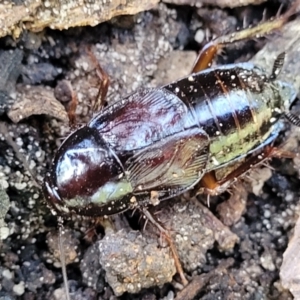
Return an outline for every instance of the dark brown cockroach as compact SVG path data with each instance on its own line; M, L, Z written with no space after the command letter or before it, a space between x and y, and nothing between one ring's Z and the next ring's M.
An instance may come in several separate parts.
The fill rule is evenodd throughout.
M159 226L145 208L150 204L156 204L160 201L171 198L193 189L210 194L219 194L253 166L276 154L276 150L271 146L282 128L282 116L286 116L294 125L299 125L299 118L289 112L290 106L296 97L296 92L291 85L276 79L284 63L284 53L280 54L275 61L271 76L249 63L232 64L220 67L209 68L213 58L219 49L230 43L253 37L261 36L280 27L296 10L295 4L289 11L279 18L239 32L221 37L206 45L199 55L195 65L190 75L160 88L141 90L107 107L91 119L89 123L74 131L62 144L55 156L50 172L45 179L43 188L46 200L57 214L64 215L75 214L94 217L113 215L129 209L140 208L152 222ZM73 110L70 114L74 120Z
M273 70L270 76L251 64L245 63L228 65L214 68L208 68L217 51L226 44L263 34L280 27L295 10L294 6L280 18L236 33L219 38L205 46L199 55L191 75L159 88L139 91L105 108L86 125L74 131L63 143L56 154L51 170L44 182L44 193L47 201L56 213L63 215L75 214L89 216L107 216L138 207L145 213L148 218L165 232L163 228L154 220L145 207L173 197L193 189L210 194L218 194L224 191L238 178L249 170L250 166L258 164L267 158L276 154L271 145L278 135L282 125L282 116L286 116L295 125L299 124L298 117L291 115L289 109L296 96L296 92L292 86L277 79L284 61L284 52L275 59ZM74 114L71 109L70 119L74 121ZM104 95L108 85L104 84ZM218 178L219 171L223 176Z
M139 91L105 108L86 125L76 130L63 142L54 159L52 167L44 182L44 191L46 199L56 212L63 214L72 213L89 216L106 216L173 197L193 188L197 185L208 193L217 194L225 190L232 180L232 174L227 175L213 183L211 175L243 160L253 153L261 152L275 140L282 126L281 116L290 116L289 120L298 125L298 118L290 114L289 109L296 96L296 92L290 84L276 80L284 61L284 52L275 59L273 70L270 76L248 62L207 69L218 49L229 43L268 32L281 26L292 12L288 11L281 18L215 40L207 45L200 54L191 75L159 88ZM235 171L234 179L243 174L244 166Z

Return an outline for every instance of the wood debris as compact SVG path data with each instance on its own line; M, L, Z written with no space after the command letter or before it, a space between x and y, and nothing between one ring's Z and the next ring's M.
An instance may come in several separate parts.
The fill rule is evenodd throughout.
M36 32L40 31L47 27L61 30L78 26L93 26L113 18L120 15L132 15L142 11L152 9L158 2L158 0L142 1L133 0L123 1L117 0L107 1L103 0L99 1L68 0L49 0L45 1L39 0L25 0L18 4L14 1L5 1L0 4L0 37L12 34L14 38L18 38L22 31L25 29Z

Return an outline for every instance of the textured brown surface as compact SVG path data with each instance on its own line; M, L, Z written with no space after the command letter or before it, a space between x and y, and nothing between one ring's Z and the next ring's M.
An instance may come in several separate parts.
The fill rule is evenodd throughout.
M268 0L166 0L163 2L170 3L180 5L189 5L198 7L206 5L218 6L223 8L224 7L229 7L231 8L244 6L249 5L258 5Z
M102 22L107 21L117 16L135 14L139 12L153 8L158 2L157 0L143 1L130 0L126 1L115 0L111 1L106 1L62 0L49 0L45 1L37 0L24 0L16 4L12 1L5 1L0 4L0 36L11 35L15 37L19 37L20 33L25 29L36 32L40 31L47 27L60 30L67 29L71 27L82 26L94 26Z

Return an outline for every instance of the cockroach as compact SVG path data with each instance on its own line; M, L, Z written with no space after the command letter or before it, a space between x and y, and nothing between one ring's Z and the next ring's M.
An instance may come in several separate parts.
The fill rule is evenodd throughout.
M140 208L149 219L167 235L166 231L151 215L146 208L149 204L156 205L160 201L172 198L190 190L196 193L220 194L252 167L277 153L272 144L282 128L284 115L293 124L299 126L300 119L290 113L290 106L296 98L296 92L291 85L277 79L284 62L284 53L279 54L275 60L271 76L249 63L242 63L210 68L210 64L217 51L227 44L255 36L264 34L281 26L295 10L294 6L288 12L278 19L212 41L201 51L190 75L159 88L141 90L105 108L91 119L89 123L75 130L62 144L55 156L50 172L45 179L43 188L46 200L56 213L62 215L74 214L95 217L113 215L129 209ZM184 283L186 283L180 264L177 259L177 267ZM171 247L175 257L177 251ZM72 120L75 112L71 112ZM106 83L103 90L107 91Z
M190 75L159 88L140 90L103 109L85 125L77 129L67 137L58 150L43 185L45 198L55 214L64 216L73 214L92 217L103 217L138 208L167 235L166 231L151 215L147 210L147 205L155 205L162 201L182 194L187 191L198 193L219 194L226 190L235 180L245 174L253 165L257 165L278 152L272 145L282 128L284 115L293 125L300 126L300 118L291 114L290 107L296 97L296 90L289 84L277 79L284 62L284 53L279 54L275 60L271 76L249 63L234 64L211 68L211 62L218 51L226 45L242 40L264 35L281 27L296 10L298 6L294 5L283 16L249 29L242 30L234 34L223 36L207 44L200 53ZM98 70L104 79L101 98L106 94L108 80L100 66ZM73 107L68 113L73 124L76 100L74 95Z
M131 209L140 208L152 222L165 232L146 209L149 204L155 205L161 201L172 198L192 189L198 193L219 194L225 190L253 166L276 154L276 149L271 146L282 128L282 116L286 116L293 124L299 126L300 119L290 113L290 107L296 97L296 92L291 85L277 79L284 62L284 53L279 54L275 60L271 76L249 63L241 63L209 68L216 52L227 44L253 37L261 36L280 27L297 10L295 5L279 18L239 32L221 37L207 44L200 53L190 75L159 88L140 90L103 109L85 125L77 129L66 138L56 153L50 172L45 179L43 189L46 200L56 213L62 215L73 214L94 217L110 216ZM177 265L184 282L186 283L179 261ZM104 71L99 67L99 72L105 80ZM69 114L74 123L74 110ZM108 91L104 80L104 94ZM171 249L175 255L177 250Z
M295 10L294 6L288 12L278 19L217 39L206 46L202 50L190 75L160 88L141 90L105 108L85 125L74 131L62 144L56 154L50 171L44 181L44 192L46 200L58 214L77 214L87 216L109 216L126 210L149 205L181 194L196 187L213 194L218 194L226 189L233 179L241 176L250 165L257 164L271 154L264 151L277 137L282 126L282 116L286 116L294 125L299 125L298 116L292 116L289 109L296 97L296 92L291 85L276 79L283 65L285 53L281 53L276 59L270 77L263 71L249 63L241 63L212 68L208 68L217 51L225 45L244 39L264 34L281 26ZM216 178L216 172L237 164L243 160L243 165L220 179ZM252 153L260 153L259 157L252 158Z

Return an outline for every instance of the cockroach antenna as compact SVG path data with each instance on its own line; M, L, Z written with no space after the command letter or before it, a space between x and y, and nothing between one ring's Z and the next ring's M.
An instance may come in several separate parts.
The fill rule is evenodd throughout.
M60 257L62 268L62 272L64 284L66 295L66 299L69 300L70 300L70 296L69 291L68 281L66 269L66 264L64 248L64 238L63 240L64 233L63 229L64 229L63 223L63 219L62 217L58 217L59 236L59 245Z
M22 153L20 148L16 143L11 137L9 133L8 129L4 122L0 122L0 133L2 134L6 141L8 145L12 147L18 159L22 163L24 167L29 173L35 186L41 190L42 190L42 185L40 181L37 177L36 175L30 167L25 157ZM66 300L71 300L70 298L68 282L66 268L65 254L63 250L64 248L64 242L63 237L64 233L63 230L64 226L63 225L63 219L60 217L58 217L59 235L58 243L60 254L61 265L65 291L66 295Z

